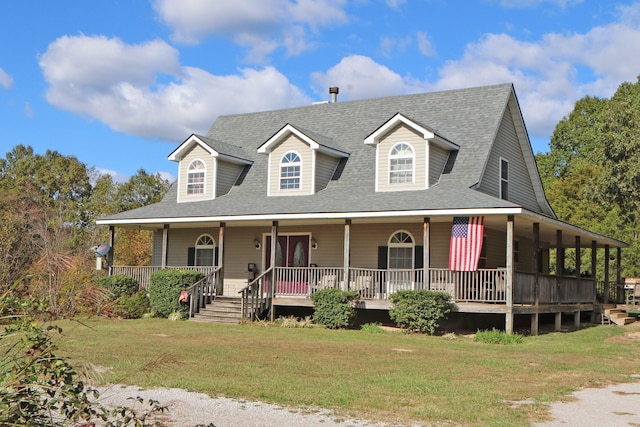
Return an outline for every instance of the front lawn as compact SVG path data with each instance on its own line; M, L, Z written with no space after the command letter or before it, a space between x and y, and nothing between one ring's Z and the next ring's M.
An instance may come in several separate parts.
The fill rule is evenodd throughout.
M252 325L221 325L159 319L122 320L91 319L58 322L64 332L60 342L61 350L78 366L94 366L94 381L101 383L122 383L147 387L175 387L217 396L251 399L291 406L317 406L336 410L346 415L376 420L414 423L451 422L465 425L524 426L546 414L546 406L541 403L560 399L575 389L631 380L630 373L640 374L640 340L624 339L625 330L640 333L639 327L597 326L573 332L553 333L525 339L523 343L507 345L481 343L464 336L436 337L396 332L372 333L357 330L297 329ZM536 403L522 405L514 404L528 399Z

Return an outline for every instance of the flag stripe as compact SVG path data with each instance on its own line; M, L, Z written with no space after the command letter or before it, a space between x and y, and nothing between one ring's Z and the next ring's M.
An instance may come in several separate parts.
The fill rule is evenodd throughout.
M450 244L449 269L456 271L472 271L477 270L478 263L482 247L484 227L484 217L454 217L452 228Z

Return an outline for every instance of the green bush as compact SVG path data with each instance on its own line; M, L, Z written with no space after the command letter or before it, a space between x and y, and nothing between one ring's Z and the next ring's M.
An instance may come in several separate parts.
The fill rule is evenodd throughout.
M369 333L383 333L385 332L378 323L366 323L361 326L361 330L364 332Z
M344 291L334 288L320 290L312 294L311 297L315 307L313 318L315 322L326 326L331 329L349 328L356 314L356 306L359 300L359 295L357 291Z
M433 334L439 325L439 320L445 317L449 312L453 311L455 307L451 300L451 296L447 293L424 290L402 290L390 295L390 299L392 306L389 311L390 318L400 327L409 332L419 332Z
M144 314L148 313L150 310L150 302L146 292L141 291L129 296L125 295L121 296L117 304L118 311L121 316L127 319L135 319L142 318Z
M518 334L508 334L505 332L494 328L491 330L485 330L477 331L474 340L478 342L488 343L493 344L518 344L523 342L524 340L523 336Z
M127 275L115 275L111 276L101 277L96 279L96 284L106 288L113 294L113 298L118 298L124 295L131 296L139 290L139 283L133 278Z
M168 318L170 314L177 311L182 313L185 318L188 316L189 312L188 304L180 303L179 300L180 292L188 288L199 280L204 277L203 273L190 270L166 269L152 273L150 280L149 297L152 310L160 317Z

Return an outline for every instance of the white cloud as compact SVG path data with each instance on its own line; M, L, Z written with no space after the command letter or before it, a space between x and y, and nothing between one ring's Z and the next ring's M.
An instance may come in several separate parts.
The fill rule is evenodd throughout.
M336 65L325 72L312 72L312 78L318 89L318 93L324 93L328 87L339 86L343 97L350 100L401 94L406 92L407 85L401 76L383 65L377 63L367 56L353 55L344 58Z
M47 101L57 107L101 121L114 130L137 136L158 138L171 141L181 141L193 132L205 133L218 115L289 107L310 103L310 99L288 81L285 76L272 67L257 69L246 68L233 75L217 76L197 68L180 66L176 50L159 40L137 45L128 45L114 38L78 36L74 37L65 36L54 41L40 58L40 65L49 87L46 93ZM157 79L161 75L170 82L160 84Z
M95 184L96 179L100 176L106 175L110 175L115 183L125 183L132 177L110 169L96 167L95 169L97 176L92 179L92 185L96 185ZM162 179L164 179L171 183L175 181L176 177L172 174L168 172L159 171L158 173Z
M223 1L179 0L155 0L154 7L160 18L173 30L172 39L179 43L194 44L209 36L216 36L228 38L234 42L250 49L247 59L253 62L259 62L279 47L284 46L291 56L311 48L312 44L308 40L308 31L315 32L323 28L346 23L348 19L344 10L346 0L245 0Z
M422 55L427 56L431 56L435 55L435 49L432 44L431 40L429 38L426 33L422 32L418 32L417 34L418 48Z
M13 78L1 68L0 69L0 84L3 88L8 89L12 87L13 83Z
M424 87L430 91L508 82L514 83L530 134L535 138L549 138L557 122L571 111L575 101L587 95L605 97L611 96L622 81L635 81L640 69L640 27L623 22L593 28L584 34L547 34L536 41L522 41L505 34L489 34L479 41L468 45L462 58L449 61L439 70L439 79ZM638 6L627 12L640 10Z

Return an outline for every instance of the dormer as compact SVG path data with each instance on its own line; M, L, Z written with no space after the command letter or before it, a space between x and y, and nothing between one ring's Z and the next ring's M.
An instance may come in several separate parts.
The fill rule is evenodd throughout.
M438 182L451 152L459 150L459 146L439 135L433 130L399 113L398 113L364 139L364 143L376 148L375 183L376 191L399 191L422 190L426 189Z
M349 154L339 149L331 138L287 124L258 148L258 153L268 155L268 178L267 190L269 196L289 196L314 194L326 187L333 176L339 164L340 160L348 158Z
M169 160L179 162L178 178L177 182L178 188L177 203L210 200L228 193L240 176L244 168L252 164L241 148L227 144L205 137L193 134L168 156Z

